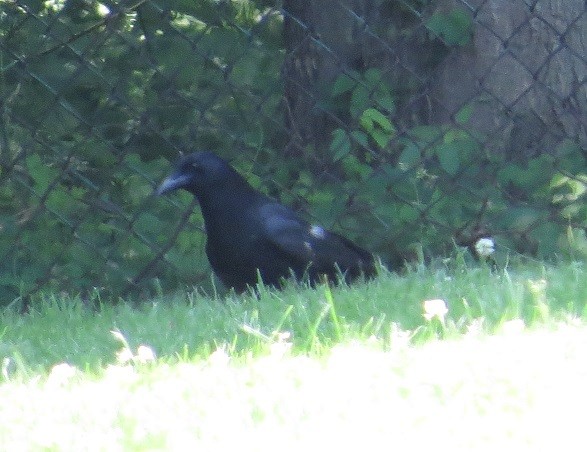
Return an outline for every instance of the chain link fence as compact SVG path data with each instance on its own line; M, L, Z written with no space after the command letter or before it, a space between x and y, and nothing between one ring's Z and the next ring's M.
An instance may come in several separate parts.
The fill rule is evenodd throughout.
M338 231L380 255L394 269L406 261L447 253L456 245L470 247L482 236L495 238L498 253L583 258L586 254L587 204L587 9L584 1L476 0L369 0L287 1L237 0L96 2L89 0L5 1L0 2L0 305L15 304L43 291L96 296L144 296L188 286L212 284L204 252L205 234L199 208L186 192L159 199L153 191L180 153L211 149L231 162L256 187L302 212L306 217Z

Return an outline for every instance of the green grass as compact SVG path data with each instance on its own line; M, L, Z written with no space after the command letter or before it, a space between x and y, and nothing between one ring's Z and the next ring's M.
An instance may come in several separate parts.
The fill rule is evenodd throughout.
M0 329L1 376L0 442L5 450L184 450L187 443L211 450L235 446L242 450L295 449L302 447L380 447L416 449L444 446L464 450L506 447L548 450L581 441L580 416L574 414L587 400L585 346L587 342L586 312L587 296L587 270L582 262L552 266L532 264L492 273L488 268L420 269L402 275L386 274L373 281L348 287L288 288L280 293L260 288L260 297L231 295L214 299L192 292L155 300L133 308L130 304L104 305L95 313L73 298L47 296L27 315L4 312ZM424 319L423 301L432 299L444 300L449 310L445 318ZM143 359L137 349L154 351L156 360Z

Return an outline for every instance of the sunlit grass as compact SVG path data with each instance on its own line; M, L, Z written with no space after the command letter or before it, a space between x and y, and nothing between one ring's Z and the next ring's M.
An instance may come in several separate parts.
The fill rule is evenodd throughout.
M0 443L8 450L183 450L192 443L206 450L234 447L245 450L292 449L302 447L366 447L370 444L412 449L443 446L464 450L512 447L549 449L580 440L579 416L570 415L586 402L587 361L583 358L587 337L584 321L587 298L587 273L582 263L553 266L533 265L492 272L489 268L439 268L414 270L404 275L386 274L375 280L350 287L289 288L279 293L261 287L259 295L231 296L213 299L191 292L157 300L134 307L125 302L93 311L74 299L50 296L24 316L9 312L3 314L0 341L2 365Z

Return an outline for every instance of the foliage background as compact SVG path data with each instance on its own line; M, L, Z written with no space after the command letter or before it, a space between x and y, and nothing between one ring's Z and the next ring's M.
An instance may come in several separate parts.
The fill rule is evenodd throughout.
M96 2L88 0L52 1L0 1L0 303L6 305L47 289L91 295L146 295L190 285L212 286L205 250L201 214L186 192L158 200L153 191L180 153L207 148L230 160L254 186L301 211L307 218L339 231L378 254L395 269L406 261L447 253L457 244L470 247L479 237L492 236L498 241L498 260L513 252L548 258L558 257L583 258L587 253L586 155L587 64L585 42L587 13L584 3L565 6L567 15L557 23L549 2L508 2L515 26L505 30L503 21L487 21L487 2L407 0L400 2L381 1L284 2L280 4L261 0Z

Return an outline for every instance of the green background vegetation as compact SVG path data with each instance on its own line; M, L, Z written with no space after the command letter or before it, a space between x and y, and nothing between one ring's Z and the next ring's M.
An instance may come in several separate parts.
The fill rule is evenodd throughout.
M475 110L465 103L451 121L439 124L421 120L400 121L398 111L423 88L418 76L394 78L386 68L373 65L340 68L340 73L316 95L318 108L336 118L335 125L324 129L325 147L303 145L293 156L285 152L292 136L283 99L286 52L282 14L267 1L213 1L125 2L103 5L84 1L52 2L2 2L0 62L1 114L0 123L0 303L6 305L44 289L87 297L147 296L197 284L211 289L211 276L205 257L201 215L185 192L163 200L154 197L152 192L180 151L209 149L230 160L255 187L296 208L312 220L339 231L381 256L392 267L452 251L455 243L469 247L479 236L492 235L498 243L496 259L501 265L513 252L549 258L583 258L587 250L585 232L587 213L585 151L574 136L562 137L555 146L533 156L494 151L495 136L483 136L468 125ZM373 31L381 40L388 36L411 37L422 41L422 65L432 72L453 49L468 46L477 23L461 8L425 15L430 2L375 3L385 18L403 18Z

